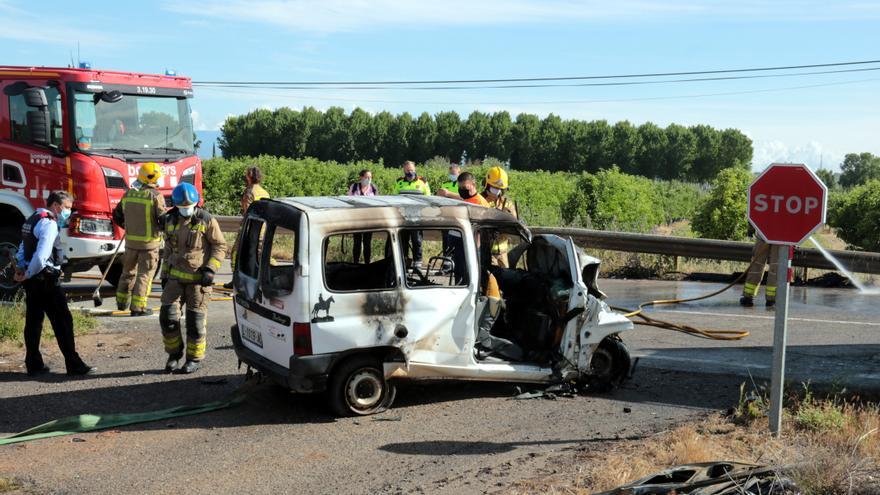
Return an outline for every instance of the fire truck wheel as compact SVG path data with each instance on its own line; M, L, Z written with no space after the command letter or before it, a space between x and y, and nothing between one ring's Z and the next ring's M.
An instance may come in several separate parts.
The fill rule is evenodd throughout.
M14 298L20 289L20 284L14 281L15 267L15 257L21 237L19 228L5 227L7 228L0 228L0 267L4 267L0 272L0 300L10 300Z
M122 269L122 263L116 262L111 266L109 271L106 276L106 281L114 287L116 287L121 277ZM106 270L107 266L106 264L100 266L102 273Z

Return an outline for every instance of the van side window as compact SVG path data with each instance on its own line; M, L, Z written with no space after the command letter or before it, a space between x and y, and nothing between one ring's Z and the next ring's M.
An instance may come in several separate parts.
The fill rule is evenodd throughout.
M332 291L354 291L390 289L397 286L397 276L389 233L384 231L374 231L329 235L323 243L324 275L327 288ZM355 248L355 241L359 242L357 250ZM353 258L356 251L358 259Z
M264 240L265 234L265 225L263 220L256 218L250 218L247 221L242 232L242 242L238 253L236 253L236 261L237 269L244 274L254 279L258 278Z
M271 233L265 241L270 256L264 279L270 288L276 291L276 295L289 294L293 289L296 260L296 243L295 232L276 225Z
M406 279L406 284L408 288L431 287L463 287L468 285L470 279L467 266L464 238L460 229L401 229L399 238L403 239L417 235L416 232L422 232L422 262L407 270ZM401 242L401 249L407 249L406 243Z
M30 107L25 104L25 99L24 95L17 95L15 96L9 96L8 104L9 102L11 137L12 141L24 144L31 144L31 138L27 123L27 112L37 110L37 108ZM61 97L57 88L53 87L49 87L44 90L47 100L50 117L50 137L51 143L60 147L62 145L63 135L62 128Z

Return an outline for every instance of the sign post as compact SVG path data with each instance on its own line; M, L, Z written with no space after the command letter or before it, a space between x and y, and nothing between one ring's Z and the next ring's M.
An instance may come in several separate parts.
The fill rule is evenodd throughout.
M787 342L787 318L789 298L790 256L793 247L804 241L825 222L827 198L827 188L809 168L802 164L785 164L773 163L750 184L748 195L748 218L760 237L771 244L778 245L777 290L772 374L771 379L771 407L769 415L770 432L777 436L781 432L783 391L785 375L785 353Z

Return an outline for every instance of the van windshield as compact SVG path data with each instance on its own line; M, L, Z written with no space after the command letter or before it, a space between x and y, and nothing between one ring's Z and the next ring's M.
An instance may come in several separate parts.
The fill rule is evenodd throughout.
M120 101L108 102L95 97L94 93L76 92L74 102L75 133L74 140L78 149L88 153L170 155L192 155L194 151L194 136L189 103L186 98L167 96L125 94Z

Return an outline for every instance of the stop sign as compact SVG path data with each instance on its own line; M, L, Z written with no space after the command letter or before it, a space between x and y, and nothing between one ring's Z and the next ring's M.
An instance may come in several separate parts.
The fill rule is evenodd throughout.
M774 163L762 172L751 184L748 191L748 219L762 238L770 243L794 245L799 244L807 238L825 222L827 198L827 189L823 182L804 164L788 164Z

